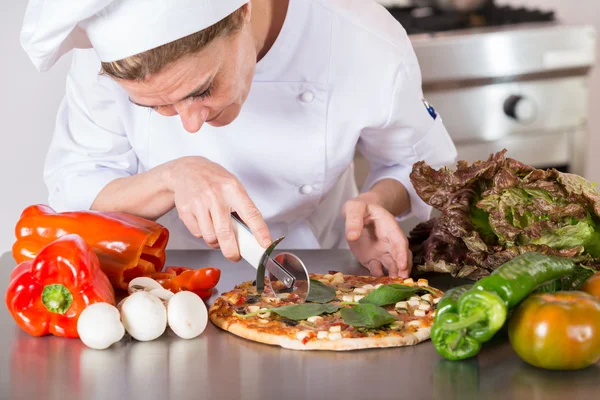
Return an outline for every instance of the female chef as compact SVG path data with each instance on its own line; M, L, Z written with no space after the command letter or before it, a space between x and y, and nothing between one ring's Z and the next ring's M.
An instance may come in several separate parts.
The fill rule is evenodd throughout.
M232 262L240 259L229 212L236 211L248 225L256 238L265 248L276 237L286 236L280 247L301 249L349 247L359 262L376 275L409 276L412 261L406 238L397 222L411 213L425 221L431 209L417 196L409 180L412 164L423 159L436 168L455 162L456 150L440 118L423 100L419 66L405 30L380 4L364 0L29 0L21 37L22 45L39 71L48 70L60 57L72 50L72 63L45 168L50 205L59 211L82 209L122 211L163 222L171 231L171 244L180 248L209 246L219 249ZM371 171L360 194L354 179L353 160L356 148L369 160Z

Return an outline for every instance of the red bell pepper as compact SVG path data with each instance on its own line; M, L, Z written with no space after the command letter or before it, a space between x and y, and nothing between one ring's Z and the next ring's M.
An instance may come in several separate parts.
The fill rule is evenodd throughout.
M169 231L158 223L125 213L86 211L57 213L50 207L43 205L33 205L24 210L15 228L16 240L12 249L13 256L18 263L33 259L43 247L65 234L78 234L94 250L100 261L101 268L109 278L114 287L126 290L129 282L135 277L147 275L162 270L166 259L166 247L169 237Z
M211 296L213 291L220 279L220 270L212 267L197 269L197 270L186 267L167 267L164 272L156 273L149 276L150 278L154 279L158 282L166 289L176 293L180 291L190 291L195 293L204 300L208 300Z
M80 236L72 234L63 236L44 247L34 259L26 261L18 265L11 275L11 280L5 296L5 302L10 313L20 327L32 336L43 336L51 334L56 336L78 338L77 323L80 314L88 306L94 303L103 302L115 305L115 295L114 290L108 278L101 269L98 257Z

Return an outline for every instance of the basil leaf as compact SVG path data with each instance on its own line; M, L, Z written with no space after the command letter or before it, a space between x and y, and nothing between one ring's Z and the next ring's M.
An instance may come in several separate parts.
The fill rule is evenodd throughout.
M308 295L306 301L310 302L319 303L327 303L335 298L336 293L334 288L324 284L320 281L311 279L310 282L310 290Z
M343 319L346 324L358 327L377 328L391 323L397 320L395 317L382 308L372 304L358 304L357 306L350 308L343 308L340 312Z
M326 304L308 304L303 304L293 305L274 308L268 310L276 313L281 316L293 320L304 320L310 317L320 315L326 313L333 313L339 310L341 306Z
M362 304L373 304L379 306L394 304L400 301L406 300L420 291L431 291L422 287L414 287L397 284L390 284L388 285L384 285L373 291L359 301Z

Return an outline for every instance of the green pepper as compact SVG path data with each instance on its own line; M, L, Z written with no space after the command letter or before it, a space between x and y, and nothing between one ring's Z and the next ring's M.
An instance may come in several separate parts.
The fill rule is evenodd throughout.
M435 349L440 355L450 360L457 360L471 357L479 352L481 345L477 340L467 335L467 329L453 330L448 330L444 329L443 325L459 322L458 307L458 302L461 296L470 289L473 285L464 285L448 290L443 296L437 307L433 325L430 336Z
M435 329L436 336L446 338L441 346L446 351L450 338L465 340L460 335L465 335L481 344L491 339L503 326L507 318L508 312L521 302L539 286L551 281L571 274L576 266L574 262L568 259L545 255L540 253L527 253L516 257L501 266L490 275L474 284L472 288L462 294L457 304L458 310L458 318L452 317L440 318L432 329L432 336ZM456 353L450 352L451 359L463 359L472 356L472 352Z
M458 301L463 294L472 288L473 284L468 284L461 286L455 287L445 292L443 297L437 305L435 317L434 322L441 320L445 315L451 313L458 314Z

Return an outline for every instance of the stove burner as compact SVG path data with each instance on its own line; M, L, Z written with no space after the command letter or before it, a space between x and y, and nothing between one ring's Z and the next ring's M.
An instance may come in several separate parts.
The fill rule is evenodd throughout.
M493 1L489 1L479 9L470 13L448 12L429 7L389 7L388 11L404 26L409 35L414 34L431 33L474 28L512 25L535 22L551 22L555 20L555 13L542 11L521 7L501 6L495 5Z

